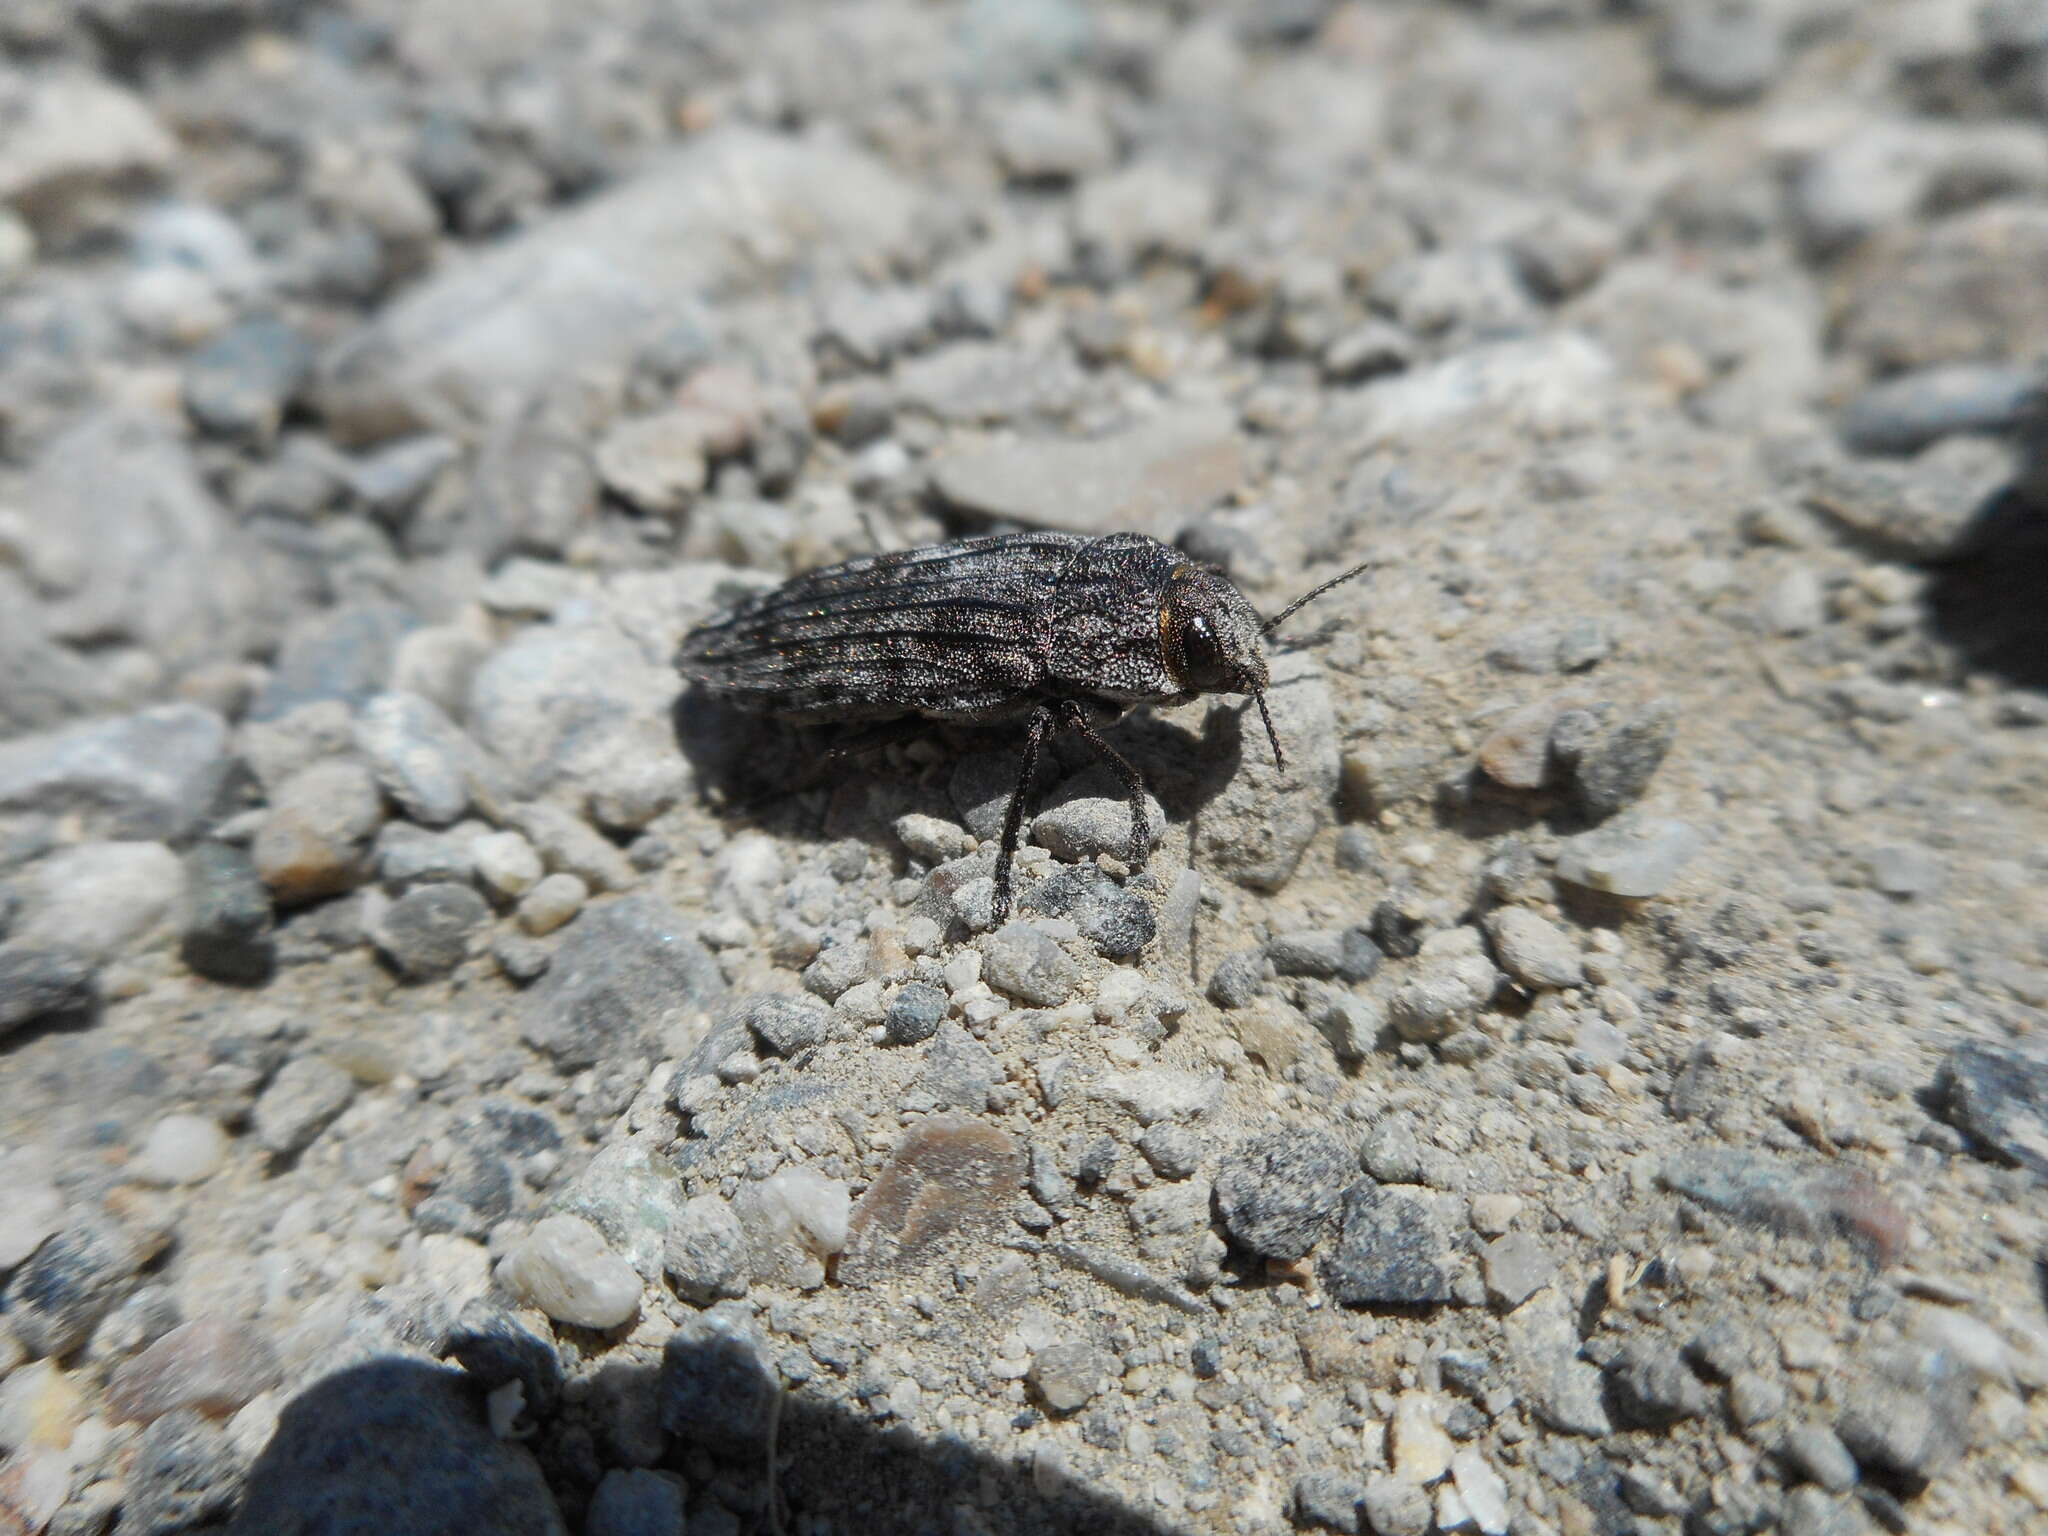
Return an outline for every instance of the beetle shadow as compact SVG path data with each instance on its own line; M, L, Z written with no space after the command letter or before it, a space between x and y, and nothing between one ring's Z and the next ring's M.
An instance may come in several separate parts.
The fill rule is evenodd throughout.
M2048 571L2048 509L2011 486L1989 499L1978 511L1958 543L1958 555L1933 567L1923 598L1931 630L1954 648L1970 670L1991 674L2017 687L2048 691Z
M815 1530L1046 1536L1083 1530L1113 1536L1167 1536L1169 1529L1111 1495L1091 1489L1033 1450L1048 1438L1038 1435L1009 1457L955 1434L922 1434L780 1384L778 1368L746 1340L718 1336L686 1340L678 1333L657 1364L623 1362L594 1371L577 1407L563 1409L560 1376L547 1349L495 1385L554 1368L554 1400L523 1443L496 1441L485 1421L493 1378L403 1355L376 1355L316 1380L285 1404L270 1442L257 1457L228 1536L278 1536L282 1532L456 1529L465 1506L498 1509L507 1530L583 1530L598 1487L610 1470L641 1473L634 1495L649 1518L663 1503L686 1508L689 1529L725 1529L749 1535ZM1042 1423L1039 1410L1018 1408L1011 1422L1021 1431ZM669 1487L647 1487L649 1473Z
M795 725L737 711L694 683L679 696L671 712L671 730L704 798L722 814L782 835L816 841L852 834L886 846L890 817L869 813L884 803L896 814L916 807L955 821L961 814L945 792L951 763L976 752L1011 752L1020 764L1025 731L1021 720L974 727L912 718L869 725ZM1238 773L1246 749L1241 711L1220 704L1207 712L1199 729L1140 710L1104 730L1106 740L1133 763L1171 821L1191 821ZM1084 739L1071 731L1050 736L1027 798L1026 818L1045 808L1058 784L1100 761ZM893 775L879 756L884 749L916 742L937 744L942 754L933 771ZM828 792L828 803L803 803L812 792Z

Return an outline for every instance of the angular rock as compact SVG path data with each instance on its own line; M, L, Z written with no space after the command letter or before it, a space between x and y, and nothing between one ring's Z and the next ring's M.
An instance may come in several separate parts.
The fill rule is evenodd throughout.
M1946 1119L1970 1137L1980 1152L2048 1178L2048 1058L1983 1042L1968 1040L1951 1048L1942 1060L1933 1091Z
M257 722L277 721L308 705L334 700L355 709L387 688L402 640L417 624L412 614L398 604L382 601L358 601L308 613L292 625L273 664L270 677L250 707L248 719Z
M1265 1258L1297 1260L1314 1248L1337 1211L1356 1162L1332 1137L1315 1129L1274 1131L1241 1142L1225 1156L1215 1176L1217 1208L1229 1235L1244 1248Z
M1342 1305L1366 1307L1436 1306L1454 1299L1446 1266L1451 1256L1450 1243L1429 1208L1421 1200L1383 1188L1372 1180L1359 1180L1344 1193L1339 1238L1318 1264L1318 1274L1332 1297Z
M297 904L344 892L362 883L369 873L369 844L383 817L383 807L374 779L366 768L349 761L326 761L301 770L279 787L251 848L257 873L280 904Z
M767 1344L759 1327L742 1303L723 1302L685 1321L667 1341L655 1390L663 1430L716 1455L743 1456L763 1446L781 1388L773 1373Z
M429 827L445 826L459 820L470 804L469 763L475 748L438 705L416 693L397 691L373 695L357 712L354 740L384 789L411 820Z
M1025 1159L1016 1140L1003 1130L959 1115L930 1115L904 1132L882 1171L855 1205L837 1276L842 1284L861 1288L920 1271L956 1247L991 1240L1008 1225L1010 1208L1022 1186Z
M202 430L224 437L265 445L274 438L288 409L310 380L314 362L313 348L297 330L275 315L257 314L238 322L186 360L182 392L187 412Z
M641 1277L606 1241L603 1233L580 1216L556 1215L545 1218L506 1255L497 1272L500 1283L554 1320L584 1328L608 1330L626 1323L640 1311Z
M271 899L247 850L227 844L208 842L195 847L185 858L185 904L181 926L180 954L192 971L213 980L244 985L258 984L269 977L275 965L274 914Z
M109 961L154 934L161 933L178 909L185 892L184 866L168 848L157 842L94 842L61 849L31 867L15 884L25 912L11 936L14 943L78 949L95 960Z
M51 815L77 815L88 836L179 841L196 831L221 793L229 766L227 725L217 714L193 705L175 704L154 707L135 714L0 743L0 812L33 811Z
M1206 408L1183 411L1091 440L961 440L932 464L938 493L958 509L989 518L1091 534L1133 529L1170 541L1187 522L1236 488L1245 474L1244 443L1231 413Z
M251 1126L258 1143L277 1157L289 1157L303 1150L345 1109L354 1096L355 1085L348 1073L319 1056L299 1056L285 1064L258 1099L251 1114Z
M1037 925L1013 920L983 941L984 978L992 986L1026 1004L1051 1008L1067 1001L1081 985L1080 969L1055 939Z
M0 203L12 204L39 227L69 234L75 204L96 194L149 180L170 168L177 147L173 138L140 98L97 73L72 66L45 64L27 73L11 69L0 74Z
M712 1192L689 1200L667 1232L664 1267L679 1296L698 1305L707 1305L718 1300L745 1296L752 1279L747 1235L730 1202Z
M147 1424L178 1409L192 1409L216 1418L230 1415L259 1394L278 1386L283 1372L268 1337L248 1324L213 1318L200 1318L177 1326L119 1367L108 1384L108 1406L113 1419Z
M490 918L489 909L481 896L468 886L440 883L419 884L387 907L371 928L371 939L405 979L418 982L447 975L467 958L472 937Z
M549 1055L562 1070L577 1071L611 1057L639 1054L655 1044L664 1024L715 1004L726 988L716 961L696 938L694 928L661 903L645 897L628 897L585 910L567 930L547 974L527 993L523 1003L522 1037Z
M1539 1420L1562 1433L1595 1437L1606 1436L1613 1429L1604 1400L1600 1369L1580 1357L1580 1341L1570 1303L1554 1288L1541 1291L1504 1319L1504 1336L1524 1395Z
M1272 659L1268 705L1286 761L1284 770L1275 765L1255 710L1247 705L1239 717L1242 761L1221 793L1205 807L1199 826L1199 861L1216 869L1239 884L1261 891L1277 890L1289 880L1313 836L1331 822L1339 772L1340 746L1333 700L1319 663L1305 651L1283 651Z
M1600 712L1569 711L1558 719L1550 737L1551 752L1581 811L1592 820L1603 821L1640 799L1675 739L1678 708L1670 699L1656 699L1619 718L1604 718Z
M732 298L753 285L812 279L834 269L870 270L886 266L909 240L916 203L913 193L878 162L848 147L730 127L703 134L568 213L465 261L450 264L384 312L376 325L326 360L318 403L334 430L363 442L439 423L487 417L495 401L533 394L549 381L601 361L629 358L678 308L708 298Z
M1671 818L1629 817L1565 840L1556 867L1560 880L1600 893L1631 899L1647 899L1661 894L1705 845L1705 837L1688 823Z
M45 1020L68 1017L88 1012L97 1000L97 964L82 952L61 946L38 946L11 942L0 944L0 1040L19 1028Z

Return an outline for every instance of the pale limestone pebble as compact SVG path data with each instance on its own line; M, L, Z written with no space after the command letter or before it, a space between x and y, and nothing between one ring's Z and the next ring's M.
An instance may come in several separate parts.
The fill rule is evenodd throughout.
M1224 1072L1195 1073L1163 1068L1147 1069L1108 1075L1092 1086L1095 1095L1128 1109L1144 1127L1170 1120L1199 1119L1213 1112L1223 1098Z
M894 832L911 856L932 866L972 854L978 846L978 839L955 823L928 814L909 813L897 818L893 825Z
M544 936L562 927L580 912L588 899L589 891L584 881L572 874L558 872L544 877L519 901L517 919L523 931L535 936Z
M199 1184L217 1173L226 1160L231 1139L214 1118L196 1113L174 1113L161 1117L148 1131L131 1164L132 1171L145 1182L162 1186Z
M0 1381L0 1452L34 1449L62 1450L71 1443L74 1433L87 1416L87 1401L82 1387L52 1359L40 1359L20 1367Z
M1441 1428L1436 1400L1427 1393L1409 1392L1398 1396L1389 1426L1390 1449L1395 1473L1424 1486L1437 1482L1449 1472L1454 1446L1450 1436Z
M74 1474L74 1462L68 1447L26 1449L0 1465L0 1531L32 1536L45 1530L68 1502Z
M753 1276L764 1281L814 1290L825 1282L824 1260L846 1248L852 1202L847 1183L804 1166L773 1173L766 1179L743 1183L733 1198L732 1208L748 1238Z
M539 855L525 837L514 831L494 831L479 836L471 846L476 875L488 893L505 902L517 901L541 882L545 871Z
M354 721L354 741L385 790L410 819L428 827L446 826L458 820L469 807L470 793L466 761L475 750L447 714L430 699L413 693L385 692L364 701Z
M1526 908L1509 906L1498 909L1487 918L1487 930L1493 942L1495 954L1508 974L1531 988L1543 990L1571 988L1582 984L1585 978L1579 952L1569 935L1548 919Z
M1478 1449L1468 1446L1455 1451L1451 1459L1451 1472L1460 1498L1483 1536L1506 1536L1512 1512L1507 1484Z
M273 803L283 785L297 774L326 760L352 757L355 739L354 719L348 704L338 699L320 699L300 705L274 718L244 722L234 733L234 751Z
M431 1291L457 1314L468 1302L488 1295L491 1279L491 1254L481 1242L450 1233L428 1233L421 1236L417 1257L417 1272Z
M11 938L27 944L60 944L105 962L149 940L167 938L185 890L185 866L170 849L160 842L116 841L85 843L56 851L37 863L16 885L24 916Z
M528 838L549 870L574 875L591 890L605 892L623 891L637 883L638 875L627 856L580 817L558 805L535 803L519 807L510 817L516 828Z
M555 1322L599 1330L618 1328L638 1314L642 1281L632 1265L614 1251L596 1227L578 1216L558 1215L544 1218L510 1250L498 1267L498 1280L515 1295L530 1301Z
M50 1236L65 1224L65 1201L57 1188L39 1168L48 1166L47 1155L34 1147L19 1149L0 1163L0 1186L7 1190L7 1199L0 1202L0 1274L22 1263Z

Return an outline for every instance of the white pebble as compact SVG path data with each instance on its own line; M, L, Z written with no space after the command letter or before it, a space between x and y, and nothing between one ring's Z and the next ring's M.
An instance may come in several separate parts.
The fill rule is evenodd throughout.
M49 1180L33 1176L25 1165L34 1153L25 1151L0 1163L0 1175L5 1175L6 1200L0 1202L0 1272L9 1271L30 1256L40 1244L63 1224L65 1207L61 1194Z
M506 900L514 900L524 895L541 882L544 870L539 856L527 839L514 831L496 831L477 838L471 848L477 875L487 889Z
M641 1297L641 1279L629 1263L610 1248L602 1233L589 1222L575 1216L557 1215L544 1218L508 1255L498 1269L499 1280L516 1295L526 1298L554 1321L600 1330L618 1327L636 1315Z
M585 882L575 875L559 872L548 876L532 888L520 902L517 914L520 926L531 935L540 936L553 932L575 917L587 899L589 892Z
M229 1137L211 1117L189 1113L173 1113L156 1121L135 1156L136 1175L148 1183L167 1186L200 1183L219 1171L227 1156Z

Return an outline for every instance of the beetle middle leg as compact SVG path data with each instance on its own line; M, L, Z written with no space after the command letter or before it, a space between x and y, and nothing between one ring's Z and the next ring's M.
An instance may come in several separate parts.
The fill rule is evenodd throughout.
M1059 708L1061 725L1078 733L1098 756L1106 762L1119 779L1131 812L1132 821L1127 861L1133 871L1143 867L1148 851L1148 844L1144 797L1146 788L1142 775L1128 760L1100 734L1080 703L1072 699L1061 701Z
M1012 890L1012 865L1019 840L1024 809L1044 740L1058 722L1053 706L1040 704L1032 713L1028 721L1019 774L1006 814L995 872L993 919L997 926L1006 920L1010 911Z

